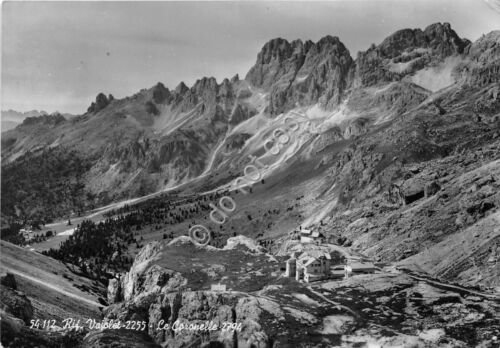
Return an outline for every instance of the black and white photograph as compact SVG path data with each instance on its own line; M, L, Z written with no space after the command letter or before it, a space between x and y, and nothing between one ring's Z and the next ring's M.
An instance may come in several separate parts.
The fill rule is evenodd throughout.
M0 348L500 348L500 0L161 1L10 1L1 1L1 29Z

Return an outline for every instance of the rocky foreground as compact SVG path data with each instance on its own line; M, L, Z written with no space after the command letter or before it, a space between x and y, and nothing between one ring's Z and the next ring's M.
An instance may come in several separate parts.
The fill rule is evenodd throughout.
M405 273L388 264L373 274L355 275L345 280L331 280L306 284L285 277L282 270L284 258L272 256L248 238L236 237L223 249L194 246L187 237L169 242L147 244L137 257L130 271L111 281L108 288L109 306L104 309L102 318L96 318L94 326L84 325L63 327L59 324L49 328L33 328L33 320L37 319L31 301L17 289L15 275L3 275L1 284L2 344L6 347L111 347L181 347L473 347L497 347L500 335L500 298L465 288L454 288L414 273ZM212 284L227 285L226 291L210 291ZM193 261L194 251L199 257ZM104 322L114 326L103 327Z
M173 243L149 245L142 250L130 272L109 286L110 300L120 300L104 310L107 319L143 321L147 323L147 333L159 346L172 347L208 346L233 347L328 347L332 346L355 347L381 346L388 347L496 347L500 334L500 299L490 298L458 289L454 291L415 278L391 267L386 267L374 274L354 276L346 280L334 280L310 284L304 284L284 277L279 260L258 250L248 249L248 245L239 244L236 249L212 249L199 251L206 256L202 271L207 273L209 282L228 284L228 291L218 292L198 287L197 281L190 276L191 271L181 272L160 265L175 251L177 259L183 249L187 260L193 247L189 241L178 241ZM214 322L220 330L206 331L177 330L175 322L195 325ZM243 282L248 274L258 274L266 280L256 289L244 288ZM233 260L239 254L238 260L246 260L231 266L212 264L214 258ZM106 334L90 333L85 340L105 340ZM241 325L241 330L221 330L227 322ZM241 278L242 283L230 282L233 277ZM262 262L263 257L269 258L267 262ZM162 329L169 323L170 329Z

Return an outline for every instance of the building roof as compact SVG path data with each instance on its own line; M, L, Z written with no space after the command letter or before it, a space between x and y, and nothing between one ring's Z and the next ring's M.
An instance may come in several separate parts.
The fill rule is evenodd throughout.
M305 257L313 257L317 259L323 257L327 259L331 259L331 257L330 253L320 250L316 250L312 249L314 250L309 250L305 251L301 254L300 258Z
M307 267L308 266L312 263L322 258L324 258L330 260L331 258L330 254L326 252L324 252L320 250L310 250L302 253L299 258L298 263L300 263L303 267Z
M218 284L212 284L211 286L211 290L214 291L226 291L226 285L224 284L220 284L220 283Z
M374 263L368 263L354 262L356 263L352 263L349 265L353 271L360 270L373 270L378 269L372 264Z
M303 235L309 235L311 234L311 230L306 229L302 229L301 231L300 229L300 233Z
M317 260L317 259L313 257L309 257L309 258L302 259L302 261L301 261L304 267L306 267L310 265Z
M314 231L312 234L312 236L313 238L324 237L323 234L318 231Z

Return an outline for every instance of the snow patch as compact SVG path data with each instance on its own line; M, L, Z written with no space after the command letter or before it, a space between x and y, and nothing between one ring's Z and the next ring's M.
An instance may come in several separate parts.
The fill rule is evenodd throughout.
M330 315L332 316L327 316L323 318L323 327L320 333L323 334L341 334L345 331L344 328L345 325L354 322L354 318L350 316L342 315Z
M256 299L251 299L250 302L251 302L255 301L258 305L261 308L265 310L273 315L278 318L282 318L283 317L283 313L278 303L274 302L274 301L263 298L254 298Z
M240 245L244 245L246 247L250 250L258 254L263 254L265 251L265 249L257 244L253 239L241 235L238 236L229 238L226 244L223 249L226 250L230 250L234 249L238 246Z
M445 333L443 329L429 329L422 331L419 335L419 337L424 340L434 342L434 343L438 341L441 337L445 335Z
M411 77L411 82L412 82L430 91L434 92L449 86L455 83L455 79L452 75L453 70L457 66L461 59L457 57L449 57L437 66L423 69L416 72L414 76Z
M408 69L414 61L415 60L410 60L412 61L396 63L391 62L388 67L391 72L401 73Z
M309 324L313 324L317 322L317 318L313 315L309 313L302 311L289 307L284 307L285 310L291 315L297 319L302 323Z
M296 293L292 293L292 296L305 303L309 305L316 306L320 306L320 303L312 299L306 295L304 294Z

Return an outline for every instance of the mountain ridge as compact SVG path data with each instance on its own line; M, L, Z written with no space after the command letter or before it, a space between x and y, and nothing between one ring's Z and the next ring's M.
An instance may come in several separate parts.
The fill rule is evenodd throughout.
M278 37L265 43L244 80L224 78L220 84L212 77L199 78L190 88L182 82L172 91L160 83L121 100L99 94L86 113L38 137L28 130L17 134L5 134L2 138L2 162L7 163L21 156L29 149L65 144L88 157L109 157L101 164L95 164L92 174L103 182L109 182L107 190L125 198L138 196L160 190L166 186L160 182L159 174L166 176L164 180L172 185L188 181L202 173L211 156L217 161L217 154L209 155L224 142L225 134L242 122L263 113L273 116L289 109L317 104L325 110L337 109L346 102L380 82L396 82L416 70L412 69L402 75L386 68L374 69L382 64L388 65L385 56L388 51L394 60L400 56L408 60L408 54L400 55L403 49L414 51L414 41L423 46L434 47L433 53L416 53L416 68L443 59L450 54L463 52L468 41L459 39L448 23L436 23L424 29L405 30L394 33L377 46L359 54L356 60L352 59L349 52L338 37L327 35L316 42L296 40L289 42ZM190 153L194 160L187 162L182 158L173 159L173 148L189 153L188 145L198 154ZM405 85L391 86L397 95L406 95L410 90ZM99 194L107 186L90 184L92 194ZM106 163L117 163L118 174L105 170ZM29 135L37 138L27 142L19 142L17 138ZM378 95L372 102L370 107L382 104ZM122 189L123 182L128 182L132 190ZM98 128L114 130L108 133L94 131ZM119 130L124 134L119 139L113 136ZM140 167L148 168L149 174L139 171ZM110 202L106 199L95 204L106 204ZM101 123L96 119L108 115ZM347 127L361 131L357 125ZM105 145L101 137L110 139ZM408 107L405 102L399 112ZM422 101L425 96L414 99ZM357 113L365 114L366 109Z
M243 81L238 76L218 82L214 77L199 78L190 88L181 81L173 91L159 83L132 96L120 99L99 95L91 111L63 122L33 124L23 126L2 136L2 168L14 173L30 163L31 158L43 155L50 157L49 148L71 154L75 168L67 169L61 179L73 183L66 191L77 194L78 199L60 198L61 211L55 214L33 204L41 185L26 187L6 184L6 178L2 179L2 191L6 193L1 216L17 220L15 212L24 218L56 218L61 215L79 213L120 200L125 200L180 187L184 190L210 191L223 188L243 170L245 156L263 152L263 143L279 126L290 110L300 113L320 131L315 133L297 133L297 146L275 160L268 155L263 157L271 166L262 172L263 178L275 176L315 153L326 153L314 168L331 166L335 153L327 153L338 144L354 144L386 127L406 135L397 141L415 140L415 149L405 154L392 149L395 144L389 144L391 156L419 162L449 155L459 139L449 139L447 145L429 137L434 131L426 128L433 123L418 121L416 136L400 122L416 122L415 112L439 116L444 121L458 102L453 93L469 98L468 89L492 86L477 92L473 106L462 109L493 125L498 119L498 90L494 87L499 51L499 36L494 31L473 43L460 39L447 23L437 23L423 29L398 31L353 59L338 37L326 36L316 42L297 40L290 42L280 38L267 41ZM376 172L369 174L373 178L389 164L388 151L381 159L374 155L369 161L380 161ZM446 86L435 91L422 87L422 81L427 81L429 76L442 78L432 86ZM353 176L344 178L345 191L353 190L349 181L357 177L362 167L355 167ZM342 150L345 159L335 166L347 166L355 150ZM17 192L29 192L32 197L26 207L9 203L29 201ZM351 194L337 196L341 204L349 204ZM475 78L484 81L476 87L470 87ZM373 143L367 152L377 148Z

